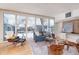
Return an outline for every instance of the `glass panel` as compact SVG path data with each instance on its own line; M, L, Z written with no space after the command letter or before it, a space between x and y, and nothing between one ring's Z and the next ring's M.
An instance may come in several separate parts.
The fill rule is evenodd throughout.
M36 28L35 27L35 17L28 17L27 25L28 29L30 27L32 29Z
M38 32L42 31L42 27L43 23L42 25L42 19L38 17L37 19L36 17L36 31L40 31Z
M18 14L17 19L17 36L19 36L21 38L26 38L26 17L22 16L19 16Z
M43 21L44 25L48 25L48 19L43 19Z
M48 32L48 19L46 18L47 19L43 19L44 29L44 31Z
M50 19L50 27L53 27L54 25L54 20L52 19Z
M49 30L50 28L50 33L52 33L54 29L54 20L52 19L49 20L50 25Z
M35 17L29 16L27 22L27 30L28 30L27 34L27 38L33 38L33 30L35 30Z
M36 18L36 25L42 25L41 22L41 18Z
M13 35L14 33L15 35L15 15L11 14L4 14L4 39L6 39Z
M42 19L43 21L43 28L42 26L43 31L44 31L49 34L53 32L54 22L54 20L52 19L44 18Z

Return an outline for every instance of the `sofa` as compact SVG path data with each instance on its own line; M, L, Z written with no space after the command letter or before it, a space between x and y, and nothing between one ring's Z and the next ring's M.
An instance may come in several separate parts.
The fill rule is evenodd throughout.
M39 42L44 41L46 36L42 35L36 35L34 31L34 38L35 42Z

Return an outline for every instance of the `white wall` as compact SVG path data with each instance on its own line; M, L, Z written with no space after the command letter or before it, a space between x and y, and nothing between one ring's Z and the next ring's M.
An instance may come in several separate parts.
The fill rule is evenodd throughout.
M3 39L3 13L4 12L0 11L0 41L4 40Z
M66 35L65 37L66 33L62 33L62 24L64 23L60 22L56 22L58 23L55 23L55 28L54 26L55 30L54 28L55 35L59 38L64 39L66 39Z
M55 28L54 32L57 33L63 32L62 31L62 23L60 22L56 23L55 24Z
M64 12L55 16L55 22L66 21L67 20L71 20L77 18L79 19L79 9L75 10L69 11L72 12L71 13L71 17L67 18L65 18L65 13L70 12L68 11L66 12Z

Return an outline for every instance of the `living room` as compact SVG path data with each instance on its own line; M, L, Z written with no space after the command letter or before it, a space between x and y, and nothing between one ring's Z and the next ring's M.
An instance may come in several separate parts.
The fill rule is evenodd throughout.
M57 4L51 3L33 3L35 4L29 3L30 4L24 3L18 3L20 4L14 3L10 3L12 4L7 3L4 3L0 4L0 20L1 18L0 23L0 55L9 55L7 54L12 55L78 55L79 49L78 45L79 41L79 32L78 28L79 24L78 22L79 16L79 5L78 3L74 4L76 3L65 3L67 4L63 3L58 4L56 3ZM25 6L27 7L24 7Z

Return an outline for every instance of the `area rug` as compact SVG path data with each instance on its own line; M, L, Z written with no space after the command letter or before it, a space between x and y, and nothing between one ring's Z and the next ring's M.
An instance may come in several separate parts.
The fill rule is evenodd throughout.
M48 55L48 45L49 43L44 41L40 42L36 42L38 43L34 42L34 40L32 39L28 39L28 43L29 42L32 49L32 51L33 53L31 54L36 55Z
M48 55L48 45L50 45L49 42L41 41L43 42L38 42L36 43L33 39L29 39L26 41L28 41L32 49L32 54L35 55ZM64 51L62 55L79 55L78 51L77 51L76 47L71 46L69 49L70 50L67 50L67 46L65 46L63 51Z

